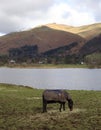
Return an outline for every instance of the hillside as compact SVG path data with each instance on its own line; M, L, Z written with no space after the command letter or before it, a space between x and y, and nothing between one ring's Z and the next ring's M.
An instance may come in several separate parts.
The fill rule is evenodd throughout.
M54 29L61 30L69 32L76 34L77 34L88 40L89 40L98 35L101 33L101 23L99 23L88 25L77 27L69 26L61 24L57 24L53 23L54 24L49 24L45 25L47 26Z
M20 60L21 62L23 58L25 62L28 59L33 59L38 62L43 59L48 58L49 59L49 63L52 63L53 61L61 58L61 61L65 60L65 63L76 62L80 62L85 55L91 54L95 52L101 52L101 47L100 43L101 39L101 23L77 27L69 26L61 24L51 23L53 24L48 24L40 26L33 28L30 30L28 30L20 32L16 32L8 34L4 36L0 37L0 56L5 55L9 56L10 59L16 59L16 60L20 58Z
M49 50L63 46L68 45L74 42L77 42L78 44L78 45L75 49L75 51L77 51L80 45L81 46L83 44L84 40L83 38L75 34L68 32L67 32L60 30L52 29L46 26L40 26L42 27L37 27L31 30L21 32L17 32L9 34L0 38L0 54L4 54L8 53L9 49L12 48L17 48L21 47L25 45L37 45L38 47L38 52L41 53L42 53Z
M101 34L93 38L87 42L86 42L84 46L82 47L81 48L79 52L79 54L84 56L90 54L91 54L95 52L101 52Z

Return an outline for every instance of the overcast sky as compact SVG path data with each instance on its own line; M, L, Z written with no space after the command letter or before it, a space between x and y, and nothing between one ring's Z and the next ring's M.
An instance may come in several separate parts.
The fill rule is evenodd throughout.
M79 26L83 25L90 24L98 22L101 22L101 0L0 0L0 35L3 34L9 33L11 32L20 31L32 28L36 26L45 24L50 23L57 23L75 26Z

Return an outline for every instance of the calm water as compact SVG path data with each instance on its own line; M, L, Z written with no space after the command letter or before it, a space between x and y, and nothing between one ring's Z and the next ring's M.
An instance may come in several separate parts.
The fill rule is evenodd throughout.
M77 69L73 68L61 69L20 69L4 68L0 68L0 83L7 83L21 85L30 86L36 88L61 89L68 89L73 90L71 89L80 90L101 90L101 69Z

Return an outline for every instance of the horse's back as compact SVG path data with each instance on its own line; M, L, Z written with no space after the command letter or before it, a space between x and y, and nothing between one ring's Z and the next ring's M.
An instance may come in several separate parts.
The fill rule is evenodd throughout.
M62 90L46 90L43 92L43 96L45 100L50 101L56 101L65 102L66 100L65 92Z

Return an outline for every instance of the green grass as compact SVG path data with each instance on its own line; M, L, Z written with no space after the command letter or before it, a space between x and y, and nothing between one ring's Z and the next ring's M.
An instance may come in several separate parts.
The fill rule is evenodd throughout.
M81 65L82 64L32 64L34 63L30 64L25 64L21 63L23 64L8 64L10 65L7 64L3 66L0 67L8 67L15 68L13 67L18 68L89 68L89 66L85 64Z
M28 87L12 85L2 84L0 84L0 130L101 130L101 91L94 91L74 90L69 90L74 102L74 108L72 112L69 111L67 104L66 105L66 111L59 112L59 104L49 104L47 110L49 111L46 113L42 113L42 97L41 97L43 90L37 89L33 89Z

